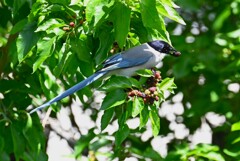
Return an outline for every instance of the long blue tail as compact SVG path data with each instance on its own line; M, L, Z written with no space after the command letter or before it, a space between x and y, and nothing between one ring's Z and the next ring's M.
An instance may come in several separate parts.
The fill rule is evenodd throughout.
M66 97L83 88L86 86L87 86L103 76L108 72L106 71L100 71L92 75L86 79L81 82L80 82L67 90L64 92L60 94L54 98L40 106L36 108L31 111L30 110L30 114L31 114L48 106L49 106L54 103Z

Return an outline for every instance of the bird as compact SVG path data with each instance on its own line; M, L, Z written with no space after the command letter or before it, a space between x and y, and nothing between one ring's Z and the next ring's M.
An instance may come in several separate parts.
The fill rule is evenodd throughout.
M102 77L107 77L113 75L117 75L129 77L134 75L139 70L144 69L148 69L152 68L161 63L163 58L168 54L176 57L181 55L181 53L175 49L165 41L161 40L152 40L154 41L147 42L129 49L116 54L110 57L103 63L103 67L92 75L68 89L54 98L38 107L30 111L30 115L31 114L42 109L47 107L56 102L64 98L89 85L95 81Z

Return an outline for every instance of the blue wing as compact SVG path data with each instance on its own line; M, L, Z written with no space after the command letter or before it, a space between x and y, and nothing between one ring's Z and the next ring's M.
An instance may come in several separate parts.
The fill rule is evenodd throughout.
M109 71L121 68L127 68L141 65L147 62L153 55L149 50L145 50L148 49L148 45L147 47L146 44L142 44L142 45L132 48L122 53L119 53L112 56L105 61L103 65L104 65L102 71Z

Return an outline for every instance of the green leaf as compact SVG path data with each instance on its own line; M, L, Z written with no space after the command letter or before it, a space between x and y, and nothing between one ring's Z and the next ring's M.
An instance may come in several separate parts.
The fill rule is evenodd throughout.
M96 52L95 60L96 64L100 64L106 59L107 55L107 54L110 50L114 41L114 36L112 31L109 26L107 26L105 27L97 33L99 34L96 34L96 37L98 37L100 42L99 46Z
M88 45L87 43L88 37L86 35L82 34L78 40L78 38L74 39L75 38L70 39L71 49L72 52L76 53L79 59L80 60L88 63L89 62L91 61L91 50Z
M33 65L33 74L41 65L52 53L54 49L54 44L56 40L56 36L52 38L51 39L46 37L44 38L40 41L39 41L37 45L38 49L39 56L35 63Z
M160 119L158 113L158 112L155 106L151 106L150 115L150 116L152 127L153 136L156 137L158 134L160 130Z
M144 108L144 104L143 99L138 97L134 97L133 103L132 116L132 117L136 117L143 109Z
M126 6L123 2L119 1L117 3L116 2L112 11L112 14L110 14L111 18L113 18L113 19L115 38L118 43L119 47L122 48L125 44L126 38L130 29L130 15L131 11L129 7Z
M142 20L145 27L151 29L155 29L166 39L168 38L167 33L164 22L163 18L159 15L157 10L156 7L156 0L140 0L140 9L142 17Z
M13 125L11 125L11 134L13 142L13 150L17 161L24 152L25 146L26 146L24 137L23 136L20 129L22 128L21 125L22 124L17 123L16 125L16 123Z
M81 156L81 154L85 148L89 146L91 140L96 136L94 132L93 133L94 129L90 129L92 130L89 130L87 135L85 135L81 136L81 137L75 145L74 149L74 153L77 158L80 154Z
M175 83L174 82L174 78L165 78L159 85L158 83L158 88L159 86L160 90L164 91L167 90L171 92L172 93L174 93L173 89L177 88L176 87Z
M27 55L29 52L34 46L38 41L39 37L37 33L33 32L35 31L36 24L34 23L28 23L24 28L19 34L19 36L17 40L17 47L18 59L20 63L27 57Z
M125 88L131 88L132 86L132 84L130 80L129 79L129 78L121 76L112 76L108 81L101 89L103 90L110 91L122 88L124 89Z
M136 73L141 76L144 77L152 77L153 76L153 72L149 69L144 69L142 70L138 70Z
M115 90L108 93L105 97L102 104L101 109L102 110L106 110L113 107L120 105L124 103L126 99L126 94L123 90L119 89L117 90Z
M149 117L149 111L147 106L145 106L140 113L140 123L139 127L140 129L146 125L148 121Z
M62 1L56 0L47 0L51 3L55 3L65 5L69 5L71 2L71 0L60 0Z
M86 6L86 18L87 22L91 23L92 20L94 24L92 25L94 26L98 25L98 24L101 19L106 17L111 10L112 5L113 7L114 1L110 1L110 4L109 1L103 0L92 0L88 1L88 2Z
M119 147L124 140L126 139L130 132L130 131L129 127L125 124L123 127L119 127L119 129L115 134L115 143L116 147Z
M187 25L186 24L184 21L179 15L176 10L168 5L164 4L166 3L161 3L160 1L156 1L156 5L158 13L163 15L183 25Z
M48 34L53 32L53 30L57 30L55 28L59 29L61 27L66 26L66 25L63 20L54 18L53 18L51 19L50 19L46 21L42 24L39 26L38 27L35 32L38 32L43 31L48 33ZM62 33L64 33L63 30Z
M162 3L174 8L181 8L179 6L175 4L172 0L160 0ZM156 1L159 2L158 0Z
M234 123L231 128L231 131L239 131L240 129L240 121L235 123Z
M14 25L10 32L10 34L14 34L21 31L27 23L28 22L27 18L22 20L21 20Z
M101 129L102 131L109 125L111 120L113 117L114 113L114 109L112 107L111 109L105 110L103 116L102 114L101 123Z

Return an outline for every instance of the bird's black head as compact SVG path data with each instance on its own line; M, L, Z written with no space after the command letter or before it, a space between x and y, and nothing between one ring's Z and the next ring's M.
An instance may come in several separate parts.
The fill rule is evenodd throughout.
M169 54L170 55L175 56L179 56L182 54L176 50L166 42L161 40L156 40L154 41L148 42L148 46L149 45L154 49L160 52L161 53Z

